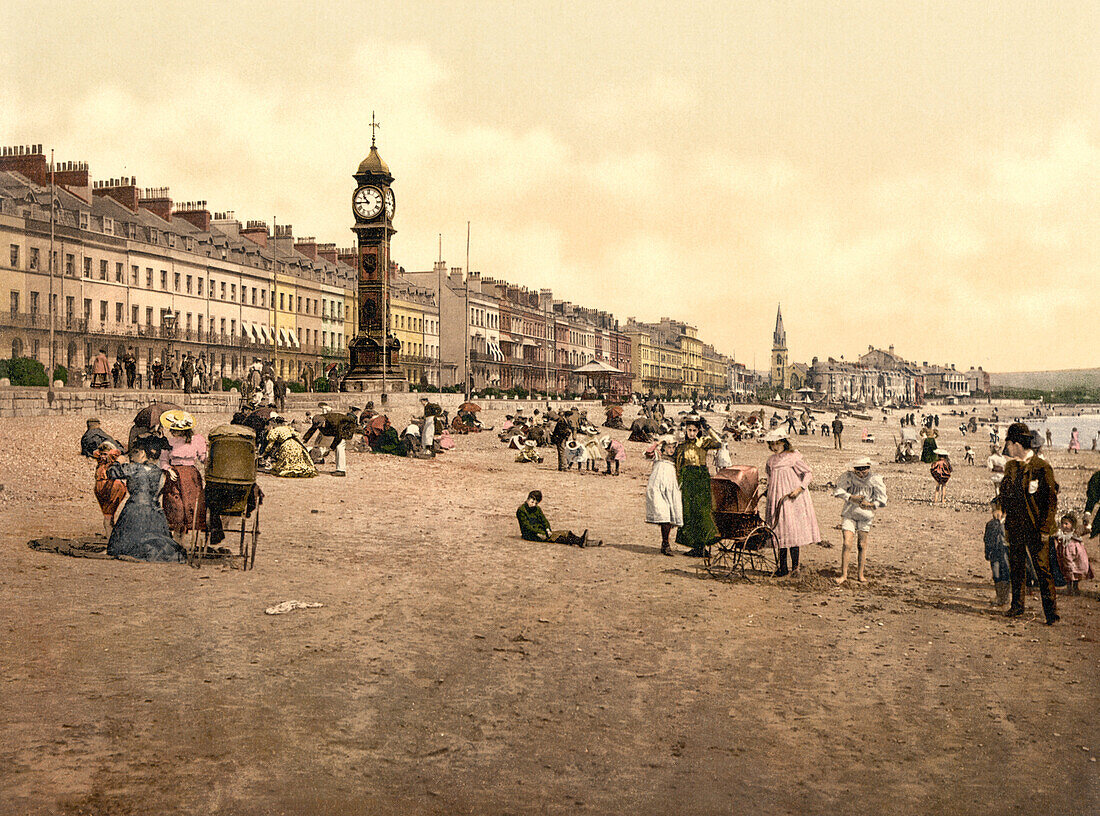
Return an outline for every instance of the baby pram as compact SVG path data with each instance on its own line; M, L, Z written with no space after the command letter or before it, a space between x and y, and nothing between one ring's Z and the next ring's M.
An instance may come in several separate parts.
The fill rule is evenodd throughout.
M714 520L722 539L706 549L701 568L715 577L730 578L736 570L744 578L747 570L761 571L769 574L775 571L777 563L777 539L773 531L760 516L757 510L761 497L758 468L750 466L734 466L720 470L711 480L712 501Z

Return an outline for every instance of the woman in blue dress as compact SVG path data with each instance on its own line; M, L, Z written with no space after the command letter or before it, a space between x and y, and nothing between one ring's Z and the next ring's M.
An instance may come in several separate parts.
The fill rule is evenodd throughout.
M130 462L125 464L115 463L108 470L108 478L125 480L129 495L119 514L108 543L107 554L115 557L124 556L146 561L175 562L184 560L184 551L173 538L158 500L164 480L164 472L155 463L164 444L164 439L151 435L144 435L136 439L130 450Z

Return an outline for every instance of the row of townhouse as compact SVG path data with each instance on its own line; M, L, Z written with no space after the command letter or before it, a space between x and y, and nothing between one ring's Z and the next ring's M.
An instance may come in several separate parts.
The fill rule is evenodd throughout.
M144 380L156 358L177 369L185 354L204 358L212 374L237 380L255 359L273 363L278 374L292 381L313 380L346 361L348 344L357 332L357 252L308 237L295 238L291 225L237 220L232 212L211 213L204 201L175 204L166 188L139 188L133 177L92 182L86 163L69 162L50 168L40 146L0 149L0 247L7 247L0 264L0 286L8 292L10 309L0 312L0 345L12 355L50 362L50 314L53 318L54 359L79 378L102 347L112 361L133 352ZM390 333L401 344L391 375L415 385L514 388L557 394L582 394L594 381L575 370L597 360L616 370L597 383L619 397L637 391L675 397L734 392L740 386L729 360L699 339L695 327L665 318L659 323L621 326L613 314L555 299L549 289L536 291L439 262L426 272L407 272L391 261L388 271Z
M886 349L870 347L855 363L832 358L822 361L815 357L806 372L806 384L816 392L817 398L836 404L893 405L906 406L920 404L926 397L959 398L970 396L972 375L957 371L954 365L931 365L926 361L919 364L906 360L895 353L893 345Z

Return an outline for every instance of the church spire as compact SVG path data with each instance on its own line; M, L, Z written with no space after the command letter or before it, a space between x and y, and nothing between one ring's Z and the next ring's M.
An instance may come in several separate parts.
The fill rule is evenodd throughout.
M777 315L776 324L773 336L773 345L777 348L785 348L786 344L785 331L781 311L781 304L777 308Z

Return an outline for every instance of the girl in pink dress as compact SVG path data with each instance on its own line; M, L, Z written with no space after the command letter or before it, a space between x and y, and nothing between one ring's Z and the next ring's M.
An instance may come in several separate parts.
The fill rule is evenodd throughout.
M799 452L793 449L786 431L776 429L767 435L766 440L773 455L768 459L765 467L767 479L766 500L766 523L774 529L778 542L779 565L774 577L798 573L800 547L821 540L816 515L808 489L812 476L812 472ZM789 571L786 558L790 549L791 567Z
M1074 427L1071 432L1071 436L1069 446L1069 451L1075 454L1079 453L1081 447L1080 442L1078 429Z

